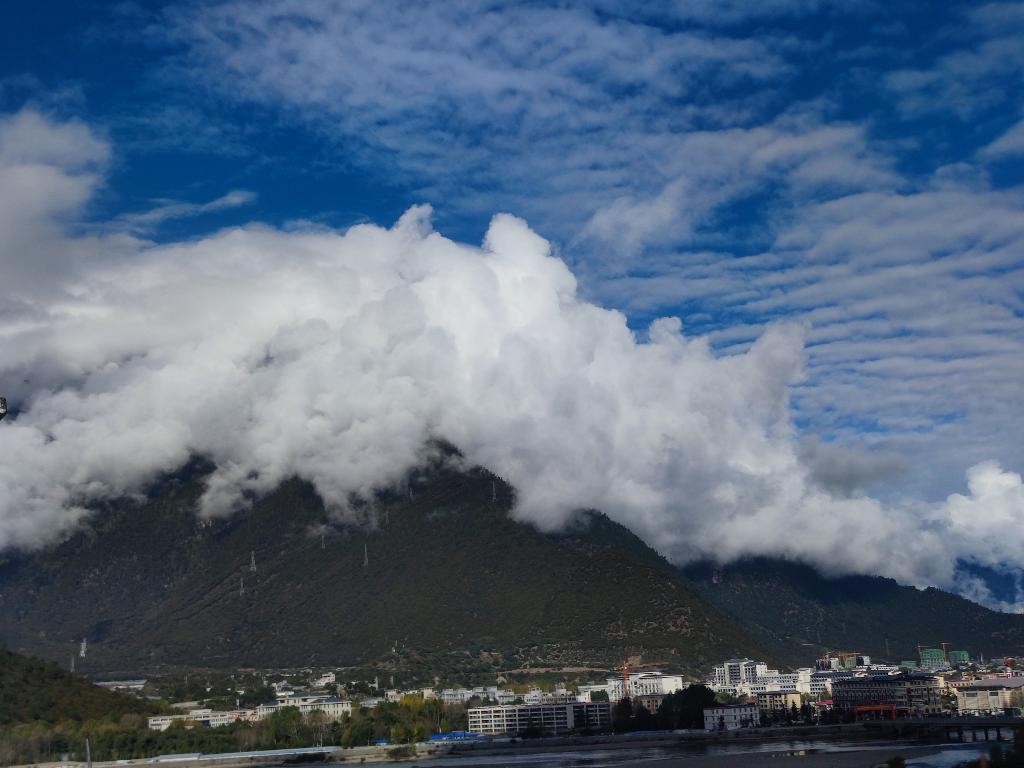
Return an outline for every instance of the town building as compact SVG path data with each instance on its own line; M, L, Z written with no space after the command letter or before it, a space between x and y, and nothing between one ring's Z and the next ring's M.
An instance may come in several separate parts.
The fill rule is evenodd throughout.
M470 732L488 735L514 735L532 732L543 735L558 735L586 730L597 731L610 729L611 719L611 704L607 702L574 702L559 704L537 704L503 705L469 708L468 713L468 728Z
M757 704L739 704L735 705L717 705L704 708L704 730L733 730L750 727L755 727L759 725L760 719L759 710Z
M320 712L327 718L334 721L338 721L352 713L352 702L347 700L340 700L331 696L306 692L278 693L275 702L258 705L255 710L255 719L261 720L286 707L296 707L304 717L314 712Z
M872 663L870 657L859 652L855 651L828 651L816 661L816 669L820 671L840 670L842 669L851 670L856 667L863 667L868 666Z
M687 687L688 683L679 675L664 674L659 671L632 672L628 676L628 694L631 699L647 696L659 695L664 696ZM583 702L589 702L593 693L600 692L607 695L609 700L615 702L624 698L624 686L622 677L609 677L604 684L596 684L582 685L578 686L577 700Z
M948 662L946 657L946 653L943 649L927 648L919 648L920 663L920 667L924 669L940 669L948 666Z
M972 681L954 687L959 713L973 715L1004 715L1008 710L1024 708L1024 677L993 679Z
M938 681L934 676L919 674L898 674L892 675L857 676L834 680L832 686L832 697L835 709L857 715L881 717L922 716L941 713L942 707Z
M148 718L147 723L149 729L163 732L176 722L213 727L217 727L229 724L241 719L247 719L251 711L244 710L232 711L215 711L210 709L198 708L182 714L152 716Z
M769 670L767 664L746 658L726 660L722 665L713 667L711 685L713 689L717 686L735 686L741 683L755 682L758 678L768 676L770 672L777 674L777 670Z
M971 658L968 651L960 650L953 650L948 652L948 658L949 664L955 666L963 664L971 664Z
M833 685L835 680L853 677L854 672L846 670L835 670L833 671L820 671L812 673L809 683L809 694L813 699L831 698Z
M450 688L442 690L439 697L444 704L452 705L465 704L474 698L479 698L482 702L492 701L502 704L510 704L518 698L516 693L510 690L500 689L496 686L480 687L470 689L464 688L454 689Z
M799 693L787 692L766 692L757 695L757 706L762 720L771 720L788 716L794 707L799 711L802 705L802 698Z

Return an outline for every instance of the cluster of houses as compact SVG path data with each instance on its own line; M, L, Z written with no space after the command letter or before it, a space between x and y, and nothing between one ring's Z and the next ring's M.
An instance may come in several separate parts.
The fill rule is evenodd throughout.
M943 669L927 672L894 665L872 663L870 658L861 654L842 652L821 657L814 666L784 673L752 658L730 659L714 667L707 684L715 693L726 694L737 703L712 705L703 712L706 730L730 730L770 723L811 702L818 710L833 709L858 718L888 718L935 715L943 711L943 693L955 695L958 713L985 715L1021 714L1024 703L1024 673L1007 666L983 671ZM392 688L356 702L325 692L296 691L285 682L275 683L275 700L253 708L228 711L190 708L182 713L149 717L149 728L162 731L179 721L215 727L235 722L262 720L286 707L293 707L307 717L317 713L326 720L339 721L352 713L354 707L373 708L385 701L397 702L408 696L440 700L443 704L468 706L469 731L481 735L505 735L528 732L548 735L609 728L613 704L625 698L655 713L665 697L690 685L681 676L649 670L608 678L602 683L582 684L574 692L561 685L550 692L534 687L524 693L494 686L460 688L400 690ZM312 688L333 688L333 672L309 681Z

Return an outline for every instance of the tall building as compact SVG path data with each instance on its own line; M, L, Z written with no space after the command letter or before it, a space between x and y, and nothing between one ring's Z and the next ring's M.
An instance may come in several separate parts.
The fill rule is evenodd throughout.
M832 698L836 709L857 714L861 713L879 716L923 716L942 713L939 682L934 676L919 674L898 674L836 679L832 683Z
M969 664L971 660L969 652L961 650L954 650L948 652L948 660L950 665Z
M937 669L947 666L946 652L942 649L928 648L922 648L919 650L920 664L923 669Z
M767 676L771 673L778 674L778 670L769 670L767 664L746 658L740 659L729 659L722 664L713 668L712 679L712 685L725 687L734 686L743 683L755 682L758 678Z

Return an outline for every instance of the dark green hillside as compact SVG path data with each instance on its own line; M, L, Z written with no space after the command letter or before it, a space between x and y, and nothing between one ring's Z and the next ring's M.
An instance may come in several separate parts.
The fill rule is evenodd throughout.
M1024 653L1024 616L997 613L957 596L935 589L918 590L881 577L853 576L831 579L823 577L809 566L785 561L757 558L719 569L720 583L714 583L712 564L695 565L684 570L700 596L737 620L778 657L792 664L808 664L817 652L825 648L859 650L875 657L897 661L915 658L917 644L936 646L943 641L951 643L951 649L969 650L974 658L981 652L987 657Z
M117 719L127 714L144 714L157 712L154 705L138 698L107 690L62 670L51 662L24 656L0 648L0 726L34 722L55 723L63 721L83 722L88 720Z
M399 670L443 673L456 668L484 673L531 664L608 666L628 654L681 669L702 670L724 655L759 652L754 642L733 622L695 597L681 575L627 530L595 514L569 533L551 538L509 518L512 489L482 469L461 470L439 463L411 478L405 489L377 500L377 527L371 530L330 524L319 498L305 482L289 481L245 513L203 524L194 517L195 502L202 489L202 467L195 466L160 485L144 505L115 504L95 515L90 525L59 546L41 553L10 558L0 568L0 641L63 661L83 636L90 642L83 670L128 673L162 668L379 664Z

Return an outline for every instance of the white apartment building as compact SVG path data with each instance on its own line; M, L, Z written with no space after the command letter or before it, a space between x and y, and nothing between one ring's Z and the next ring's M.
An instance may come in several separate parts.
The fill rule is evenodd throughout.
M746 658L726 660L723 664L713 668L710 686L717 691L716 686L727 687L733 687L742 683L755 682L758 678L767 676L771 674L778 674L778 670L770 670L764 662L759 662Z
M810 668L802 668L790 673L781 673L777 670L769 669L764 665L759 665L764 672L761 676L730 684L722 684L714 681L724 679L723 674L717 674L709 684L713 691L727 693L738 696L755 696L765 693L789 693L812 694L813 690L814 670Z
M465 688L453 689L449 688L442 690L439 697L443 703L455 705L468 703L472 698L477 697L485 701L496 701L500 704L511 704L517 697L514 691L500 689L496 686L488 686L486 687L477 687L470 689Z
M468 728L470 732L488 735L512 735L533 731L546 735L558 735L580 730L605 730L611 726L611 704L607 702L573 702L564 704L507 705L473 708L468 709Z
M335 721L339 721L352 713L352 702L347 700L340 700L333 697L302 692L291 694L279 694L275 703L258 705L255 711L255 719L261 720L286 707L296 707L304 717L314 712L321 712L328 718Z
M667 675L657 671L631 673L628 677L628 695L632 698L638 698L642 696L667 695L687 687L688 683L679 675ZM605 684L583 685L578 687L577 700L583 702L592 701L591 694L599 691L606 693L610 701L615 702L624 698L624 687L622 678L608 677Z
M187 714L162 715L149 717L147 723L149 729L159 731L166 731L175 721L191 722L212 727L217 727L229 724L241 719L248 719L251 710L222 711L215 711L201 708L190 710Z
M739 704L737 705L718 705L704 708L704 724L705 730L735 730L740 728L755 727L759 725L760 719L758 704Z

